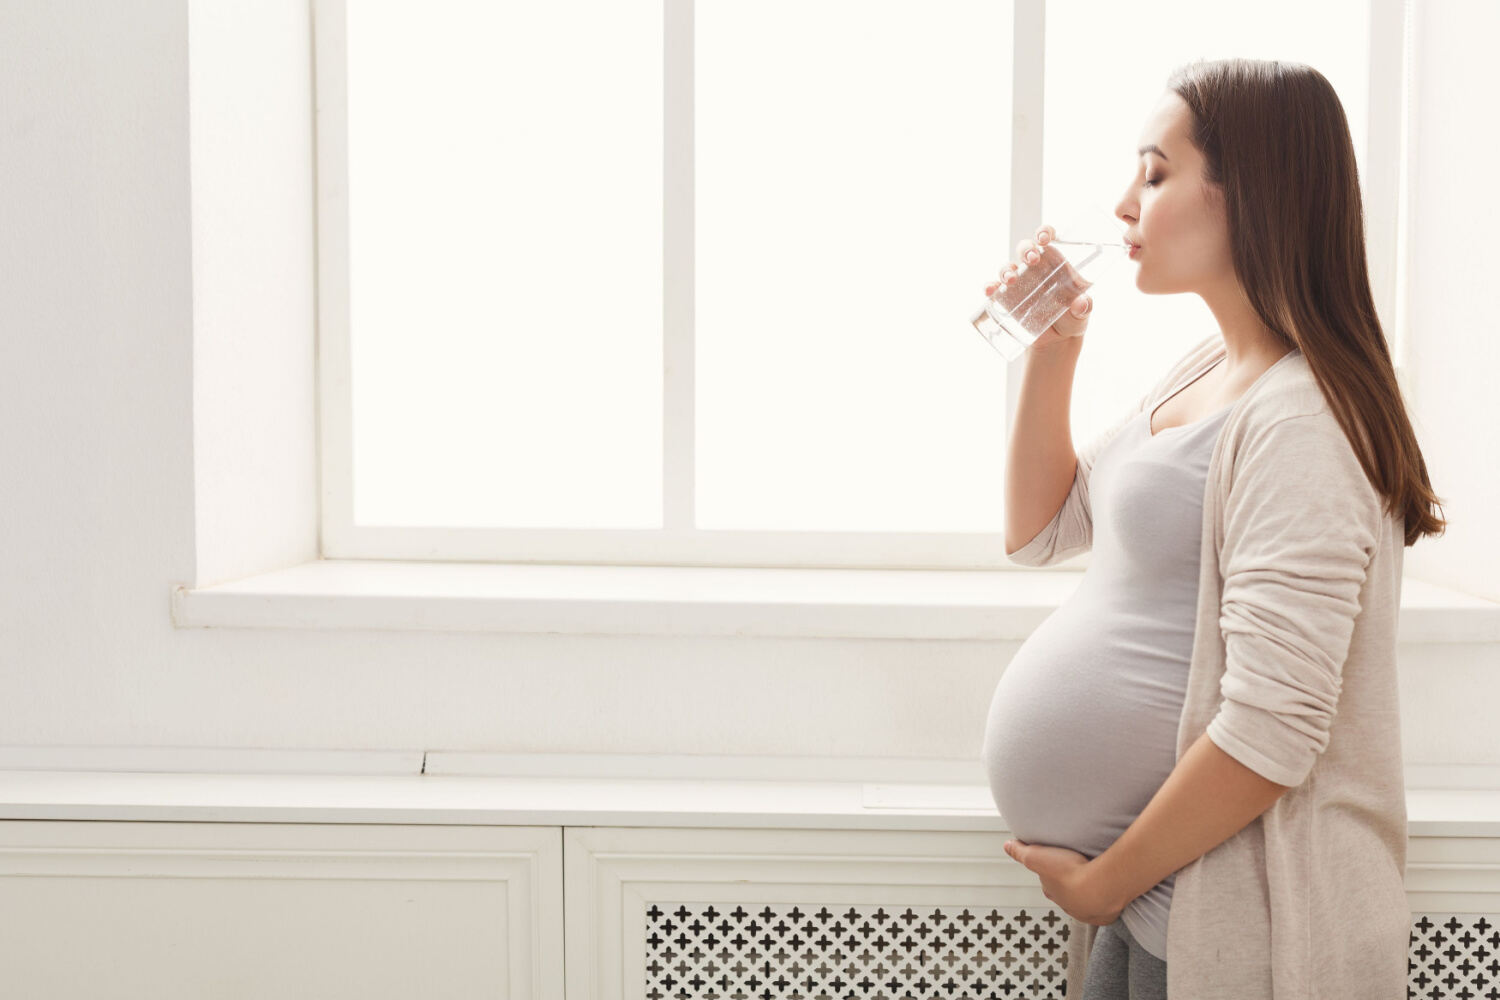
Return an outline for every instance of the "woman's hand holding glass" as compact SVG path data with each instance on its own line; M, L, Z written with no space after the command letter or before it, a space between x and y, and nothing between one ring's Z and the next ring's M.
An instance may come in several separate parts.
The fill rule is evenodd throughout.
M1022 300L1061 264L1071 267L1056 248L1047 246L1056 236L1051 226L1043 226L1037 231L1036 240L1022 240L1017 246L1016 257L1026 263L1026 272L1019 272L1017 263L1009 263L1001 270L1000 279L985 286L985 294L1007 305ZM1074 299L1068 310L1030 345L1032 350L1047 350L1073 338L1081 337L1087 329L1092 305L1091 297L1086 292Z

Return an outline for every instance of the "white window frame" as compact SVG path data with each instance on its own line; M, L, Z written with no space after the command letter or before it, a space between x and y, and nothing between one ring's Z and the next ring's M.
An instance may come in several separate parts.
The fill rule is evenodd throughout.
M1015 566L1005 557L1003 533L718 531L694 529L694 351L693 0L663 0L665 42L664 92L664 528L656 529L463 528L354 525L352 505L352 425L349 310L347 94L345 0L312 0L315 88L318 326L317 348L320 461L320 546L321 558L602 565L1039 571ZM1382 323L1395 334L1398 375L1405 347L1405 296L1398 290L1407 270L1398 259L1398 218L1406 172L1403 168L1406 78L1402 71L1411 0L1370 0L1369 114L1363 190L1371 278ZM1045 0L1014 0L1013 117L1009 246L1018 243L1042 208ZM1008 437L1024 367L1009 365L1006 427L995 434L999 463Z

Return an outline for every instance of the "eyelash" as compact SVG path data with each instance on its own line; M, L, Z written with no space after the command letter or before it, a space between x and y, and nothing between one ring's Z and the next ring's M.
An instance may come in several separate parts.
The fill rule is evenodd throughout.
M1158 183L1159 183L1159 179L1149 179L1143 182L1143 187L1150 187Z

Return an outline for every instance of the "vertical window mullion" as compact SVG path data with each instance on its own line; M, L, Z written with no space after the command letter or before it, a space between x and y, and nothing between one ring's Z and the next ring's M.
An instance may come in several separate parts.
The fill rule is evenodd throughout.
M1009 238L997 267L1010 258L1017 243L1030 235L1031 228L1040 218L1042 207L1043 132L1045 49L1045 0L1014 0L1012 68L1012 132L1009 211L1008 216ZM1006 415L1005 441L1009 442L1025 368L1024 359L1007 366Z
M1395 246L1394 330L1390 331L1393 342L1390 346L1398 379L1402 382L1411 346L1410 297L1411 232L1414 156L1416 145L1414 110L1416 75L1416 19L1415 0L1403 0L1401 15L1402 46L1400 71L1401 85L1399 96L1399 153L1401 165L1398 177L1397 216L1394 228Z
M344 558L353 542L353 411L350 312L350 277L348 123L348 51L346 0L315 0L310 9L313 63L315 299L316 317L315 348L319 491L318 495L319 558Z
M692 532L695 520L695 360L694 287L695 283L694 61L693 0L664 0L664 15L663 296L663 529L671 534Z
M1378 316L1388 334L1397 330L1400 322L1396 311L1398 267L1398 205L1402 175L1402 97L1404 90L1404 0L1369 0L1367 142L1364 159L1365 177L1363 196L1369 277Z

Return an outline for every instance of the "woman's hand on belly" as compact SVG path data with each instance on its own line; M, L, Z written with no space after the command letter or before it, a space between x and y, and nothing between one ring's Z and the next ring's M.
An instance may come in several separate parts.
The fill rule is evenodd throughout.
M1098 870L1085 855L1066 848L1009 841L1004 848L1012 858L1040 876L1044 896L1055 903L1074 919L1096 926L1103 926L1115 922L1126 905L1110 896L1112 889L1098 877Z

